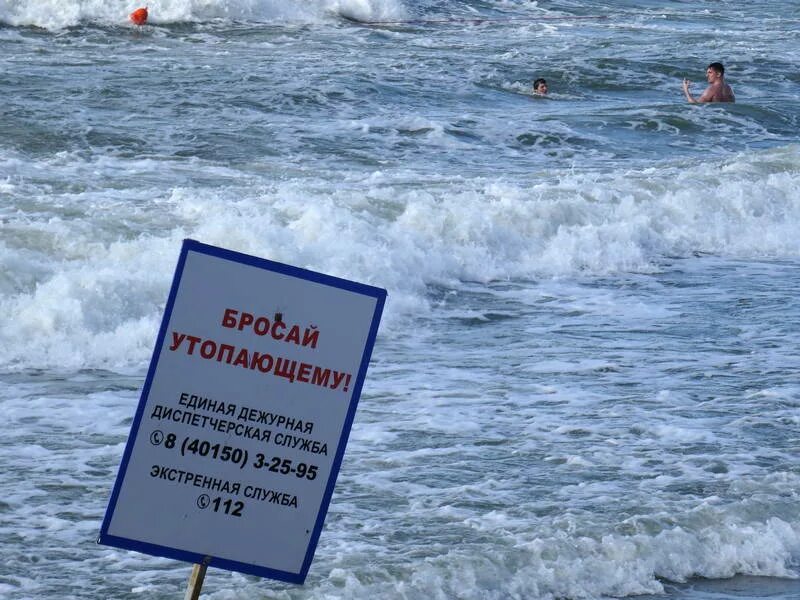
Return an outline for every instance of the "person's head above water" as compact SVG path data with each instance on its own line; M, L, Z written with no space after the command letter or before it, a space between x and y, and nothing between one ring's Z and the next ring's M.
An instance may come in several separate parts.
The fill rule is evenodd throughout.
M546 80L542 78L539 78L534 81L533 86L533 91L538 94L547 94L548 90L548 86Z
M689 90L691 83L688 79L683 79L683 91L688 102L694 104L698 103L717 102L735 102L735 96L731 87L725 80L725 69L722 63L718 62L711 62L706 69L706 78L709 84L705 91L696 99Z

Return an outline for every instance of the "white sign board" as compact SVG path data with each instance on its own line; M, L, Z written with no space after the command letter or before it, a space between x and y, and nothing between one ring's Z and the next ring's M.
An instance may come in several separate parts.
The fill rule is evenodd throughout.
M308 572L339 470L377 332L386 294L384 290L186 240L183 246L153 356L98 542L117 547L302 584Z

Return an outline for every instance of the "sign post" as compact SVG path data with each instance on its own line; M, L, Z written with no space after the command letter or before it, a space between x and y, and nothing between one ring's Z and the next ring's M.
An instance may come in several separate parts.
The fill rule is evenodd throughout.
M385 290L187 240L184 242L152 359L98 540L103 544L195 563L186 598L197 598L208 565L293 583L303 583L310 567L340 467L366 373L386 297Z
M198 600L199 598L207 569L207 565L205 562L202 564L194 564L189 580L186 593L184 600Z

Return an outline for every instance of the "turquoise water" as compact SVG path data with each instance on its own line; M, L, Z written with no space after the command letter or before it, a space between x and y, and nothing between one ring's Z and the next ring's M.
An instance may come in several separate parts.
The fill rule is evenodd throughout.
M784 2L610 3L424 2L161 2L150 6L151 24L138 31L125 21L133 6L117 2L70 4L39 1L0 4L0 266L0 404L9 424L0 440L0 549L0 596L7 598L172 598L181 595L191 566L95 544L147 368L181 242L186 237L388 289L389 299L334 498L307 582L300 588L212 568L203 598L521 598L794 598L800 596L800 390L797 383L800 276L800 175L797 5ZM707 63L722 60L737 97L736 105L688 106L680 82L688 76L699 92ZM541 75L550 82L548 98L531 96L530 82ZM359 26L341 15L376 21L418 21L387 26Z

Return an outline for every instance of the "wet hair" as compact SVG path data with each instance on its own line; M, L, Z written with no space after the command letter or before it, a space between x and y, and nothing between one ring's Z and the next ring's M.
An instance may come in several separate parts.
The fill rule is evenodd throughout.
M716 62L709 64L707 68L711 69L718 73L718 74L723 75L725 70L723 64L719 62Z
M537 90L541 83L546 85L546 80L542 78L537 78L533 83L533 90Z

